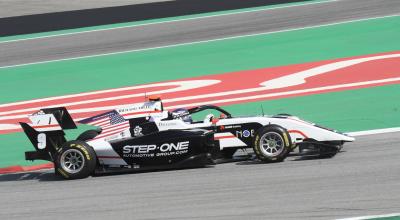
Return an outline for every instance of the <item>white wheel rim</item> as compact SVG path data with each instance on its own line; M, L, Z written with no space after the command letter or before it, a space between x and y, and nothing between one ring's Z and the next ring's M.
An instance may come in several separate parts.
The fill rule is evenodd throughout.
M270 157L279 156L277 155L281 154L284 149L284 141L282 137L279 133L273 132L268 132L263 135L262 136L260 140L260 148L263 154Z
M83 155L79 150L75 149L69 149L62 154L60 160L60 164L63 170L64 170L71 174L80 172L83 168L85 164L85 159Z

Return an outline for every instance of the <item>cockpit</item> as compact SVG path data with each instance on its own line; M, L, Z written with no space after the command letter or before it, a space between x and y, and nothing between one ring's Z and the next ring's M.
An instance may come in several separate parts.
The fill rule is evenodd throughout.
M214 122L220 120L218 119L222 119L231 118L232 117L230 113L221 108L217 106L211 105L204 105L202 106L196 107L188 109L184 108L180 108L176 109L171 112L170 113L170 120L179 119L183 121L188 124L205 123ZM219 116L217 116L213 115L215 114L209 113L205 115L203 120L194 120L194 119L192 115L196 113L203 112L207 111L205 110L214 110L218 112L219 112Z

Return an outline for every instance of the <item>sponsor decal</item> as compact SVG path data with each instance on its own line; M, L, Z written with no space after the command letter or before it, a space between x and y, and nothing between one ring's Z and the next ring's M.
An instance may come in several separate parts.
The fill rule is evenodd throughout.
M85 147L84 149L84 147L80 145L72 144L71 147L75 147L79 149L83 152L87 159L87 160L91 160L89 153L86 149Z
M241 125L228 125L223 128L227 129L238 128L241 128Z
M111 141L117 139L129 137L131 137L131 132L128 130L122 130L124 131L118 130L118 133L112 134L111 133L109 137L108 135L103 139L106 141ZM97 137L94 139L98 139ZM122 128L125 129L127 128ZM102 138L101 136L100 138Z
M255 143L258 144L260 137L259 139L259 135L258 134L255 138Z
M176 122L169 122L165 121L167 122L161 121L163 122L158 122L157 125L160 126L175 126L179 124Z
M142 132L142 128L140 126L136 126L134 129L134 136L143 136Z
M145 110L152 109L152 106L146 105L143 105L139 106L134 106L125 108L117 109L118 113L122 113L122 114L124 113L136 111L141 110Z
M127 131L124 131L120 133L121 138L127 137L128 135L127 136Z
M236 136L239 138L243 138L254 137L255 133L255 130L253 129L249 129L251 130L242 130L236 131Z
M161 111L161 102L144 102L146 103L141 103L135 104L130 106L117 109L117 112L120 114L125 117L125 116L140 115L145 114L160 113Z
M124 136L121 136L121 133L124 133L122 132L117 134L104 138L105 141L109 141L117 139Z
M37 146L39 150L40 149L41 150L46 148L46 134L44 133L39 133L37 137L37 142L38 142Z
M286 147L287 146L289 146L289 140L286 134L287 133L283 133L283 135Z
M139 158L144 157L159 157L184 154L188 153L189 141L182 141L184 142L170 143L164 143L160 145L128 145L123 147L123 157Z

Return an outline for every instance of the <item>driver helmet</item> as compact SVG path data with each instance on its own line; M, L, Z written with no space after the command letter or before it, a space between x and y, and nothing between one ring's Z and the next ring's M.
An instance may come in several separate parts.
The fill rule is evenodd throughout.
M191 116L188 110L184 108L180 108L176 109L171 112L173 120L174 119L180 119L186 123L191 124L193 121Z
M206 115L204 119L204 123L207 123L212 122L213 118L214 120L214 115L213 114L210 114Z

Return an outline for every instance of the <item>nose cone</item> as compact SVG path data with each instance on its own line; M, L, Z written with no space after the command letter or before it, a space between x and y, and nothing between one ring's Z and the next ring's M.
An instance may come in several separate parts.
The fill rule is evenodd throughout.
M351 142L355 141L355 138L351 136L346 135L342 135L344 136L343 139L345 141Z
M335 131L331 131L330 134L330 138L331 140L335 140L347 142L351 142L355 141L355 138L351 136L348 135L348 134Z

